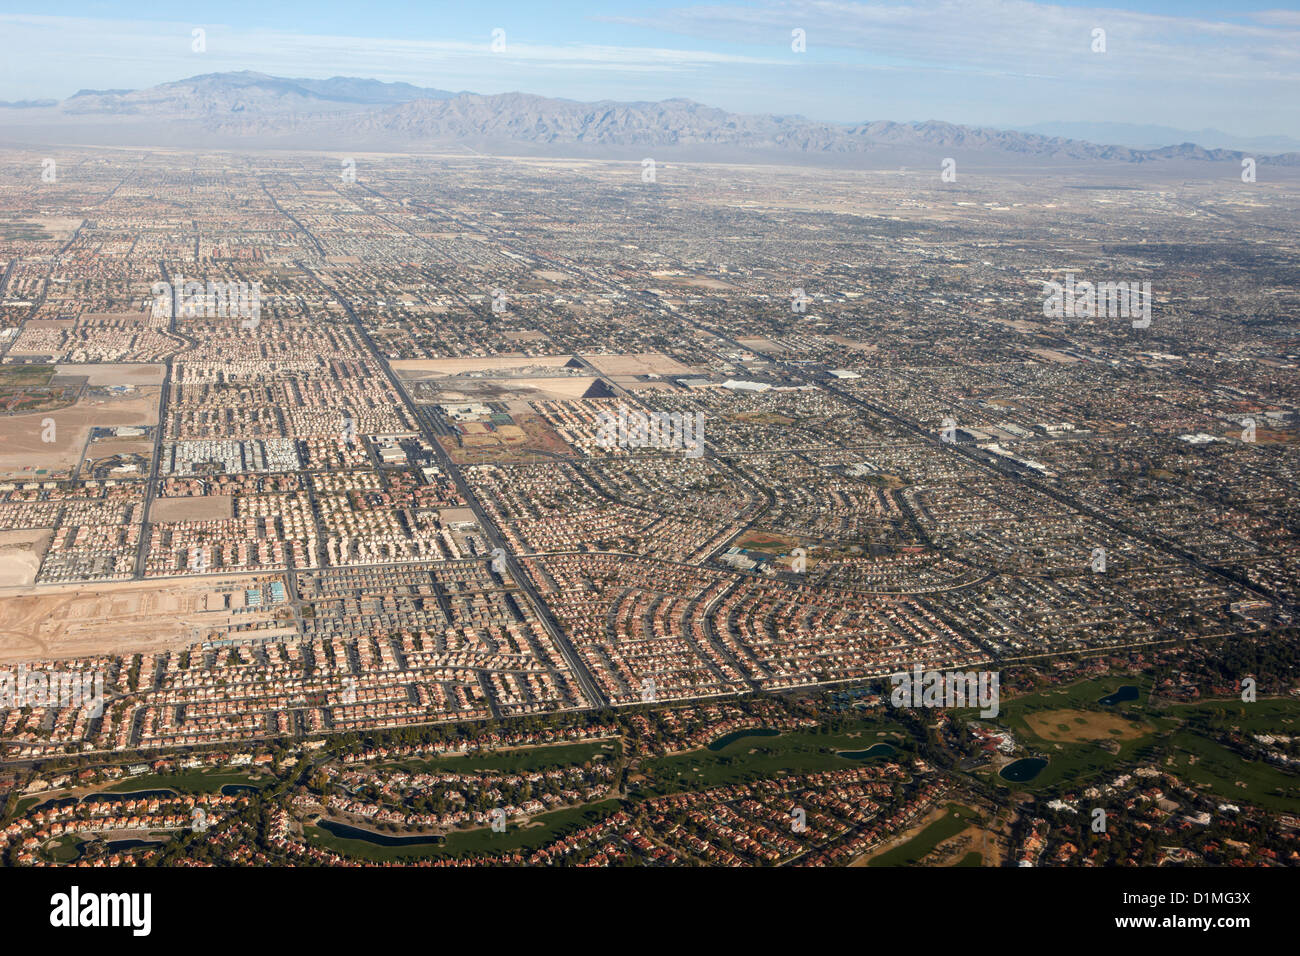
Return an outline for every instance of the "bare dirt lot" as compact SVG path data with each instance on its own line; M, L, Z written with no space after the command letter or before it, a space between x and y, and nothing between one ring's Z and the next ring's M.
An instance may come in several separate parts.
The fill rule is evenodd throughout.
M464 437L459 443L453 437L440 437L439 442L458 464L464 464L524 462L534 460L538 453L550 456L570 456L575 451L542 419L529 411L524 403L525 413L512 409L518 427Z
M1055 350L1043 348L1031 348L1027 350L1033 354L1052 362L1059 364L1077 364L1080 360L1074 357Z
M718 291L734 290L737 287L719 279L707 277L686 277L678 280L679 284L683 284L695 287Z
M152 453L153 449L152 442L134 439L110 437L98 440L92 443L87 450L87 457L96 460L104 459L112 456L139 455L147 459Z
M802 540L796 537L759 530L751 530L741 535L734 543L734 546L747 550L762 551L777 554L784 554L800 544Z
M826 337L835 343L858 351L873 352L877 350L878 346L874 344L855 340L844 336L836 335Z
M161 364L60 364L55 366L55 375L64 376L84 376L88 378L87 384L91 386L134 385L161 385L165 375L165 366Z
M242 596L241 584L252 581L253 576L218 575L191 581L168 581L164 588L156 582L116 582L46 586L36 591L29 588L0 588L0 662L46 660L107 654L130 654L182 648L215 634L222 637L235 619L227 605L231 591ZM248 623L250 615L244 612L237 620Z
M748 348L764 352L783 352L788 350L784 346L766 337L738 337L737 341Z
M517 394L528 399L561 400L582 398L599 380L593 377L578 376L559 378L486 379L485 382L505 392Z
M156 498L150 507L149 522L167 522L213 520L224 520L233 517L233 498L228 496L215 496L172 498Z
M536 330L518 330L514 331L507 331L502 333L502 337L512 342L526 342L549 341L549 337L543 332Z
M561 367L571 360L572 354L552 356L530 356L516 354L473 358L426 359L409 359L393 360L389 363L398 375L407 379L423 379L457 375L475 371L490 371L529 366Z
M77 217L37 216L29 220L36 223L53 239L62 240L70 238L81 225L84 220Z
M583 358L604 375L617 376L654 374L665 375L687 375L692 371L689 367L662 353L629 353L618 355L584 354Z
M49 471L70 471L76 464L92 427L100 426L156 424L160 389L154 385L137 388L134 394L120 398L84 398L73 406L50 412L0 416L0 475L15 477L30 476L42 469ZM49 431L47 419L53 422L53 431Z
M0 532L0 587L33 584L42 560L53 534L52 530L28 530Z

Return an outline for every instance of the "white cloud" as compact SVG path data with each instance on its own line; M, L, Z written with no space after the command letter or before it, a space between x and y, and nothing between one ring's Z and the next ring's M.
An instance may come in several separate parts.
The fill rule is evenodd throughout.
M805 29L810 52L820 48L831 55L855 53L894 62L939 65L956 70L999 71L1070 77L1071 72L1103 65L1116 76L1170 78L1172 74L1198 81L1209 78L1247 82L1267 78L1300 81L1300 15L1285 10L1250 14L1251 22L1144 13L1106 8L1068 7L1018 0L916 0L912 2L859 3L836 0L789 0L761 5L711 4L667 8L647 17L606 17L612 22L733 43L785 45L792 27ZM1091 52L1092 30L1099 27L1106 31L1107 52L1102 55Z

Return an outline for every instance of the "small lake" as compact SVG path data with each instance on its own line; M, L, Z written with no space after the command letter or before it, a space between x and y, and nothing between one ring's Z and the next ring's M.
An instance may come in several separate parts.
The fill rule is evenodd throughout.
M419 845L436 845L445 843L445 837L434 835L402 837L365 830L327 819L319 819L316 826L340 838L362 840L371 844L389 847L395 847Z
M897 751L892 745L885 743L879 743L867 749L859 751L838 751L838 756L854 760L866 760L878 757L893 756Z
M1010 782L1021 783L1030 781L1037 777L1047 765L1048 761L1041 758L1023 758L1013 762L1002 769L999 774L1004 779Z
M227 796L235 796L243 793L254 794L259 792L259 788L250 785L240 784L225 784L220 789L220 794Z
M779 731L771 729L758 728L735 731L724 736L714 741L708 745L707 749L711 751L718 751L739 740L749 737L770 737L779 736Z
M1133 685L1123 685L1113 693L1099 699L1098 703L1107 706L1111 706L1118 703L1137 700L1139 696L1139 690L1137 686Z

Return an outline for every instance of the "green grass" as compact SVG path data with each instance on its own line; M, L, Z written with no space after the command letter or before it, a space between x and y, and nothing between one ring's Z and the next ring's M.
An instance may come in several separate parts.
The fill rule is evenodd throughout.
M581 765L598 758L606 762L616 761L621 754L621 742L616 739L602 741L487 752L475 752L422 759L412 759L382 764L386 767L394 767L417 773L437 771L464 773L491 771L518 773Z
M1166 744L1172 751L1173 763L1162 767L1225 798L1253 802L1270 809L1294 812L1300 803L1300 778L1263 761L1252 761L1215 742L1217 734L1235 731L1246 734L1270 732L1288 735L1300 734L1300 701L1289 698L1269 698L1247 704L1238 700L1209 701L1152 708L1147 703L1149 681L1141 676L1115 675L1036 693L1002 703L1002 712L994 722L1008 728L1026 748L1049 758L1048 766L1032 781L1012 785L993 772L990 779L1000 787L1037 791L1076 786L1104 772L1148 759ZM1102 710L1137 714L1152 727L1148 734L1120 744L1118 754L1112 754L1093 743L1059 743L1036 737L1024 719L1027 714L1054 709ZM1127 683L1139 686L1139 699L1101 708L1096 701Z
M1203 702L1170 706L1168 712L1190 722L1197 722L1214 729L1228 730L1236 728L1245 733L1275 733L1290 736L1300 734L1300 700L1292 698L1265 698L1250 704L1236 700Z
M0 365L0 386L11 387L46 386L56 370L53 365Z
M807 732L786 732L774 737L746 736L716 751L701 750L644 761L642 771L646 774L648 789L655 793L667 793L685 789L707 788L765 777L844 769L862 763L840 755L837 751L857 751L867 749L885 739L876 735L882 732L906 736L906 730L899 725L881 721L862 721L851 730L833 734L819 734Z
M1001 702L999 716L988 721L1009 729L1018 742L1029 751L1041 754L1049 759L1048 764L1034 780L1013 784L992 771L989 779L997 786L1019 790L1046 790L1060 785L1070 787L1113 769L1119 763L1133 759L1161 733L1176 728L1176 721L1160 717L1147 710L1146 703L1150 681L1139 675L1112 675L1037 692ZM1139 712L1151 726L1151 732L1133 740L1119 742L1119 751L1116 755L1091 742L1079 743L1059 742L1037 737L1025 720L1026 715L1052 710L1081 710L1112 713ZM1136 685L1139 689L1138 699L1109 707L1101 705L1097 701L1125 685ZM963 717L979 719L977 708L962 711Z
M1001 702L999 721L1004 723L1007 719L1020 718L1023 729L1023 713L1045 710L1066 709L1097 710L1116 712L1127 710L1144 710L1150 689L1150 680L1142 675L1111 675L1105 677L1081 681L1070 685L1051 688ZM1136 685L1139 690L1138 699L1107 707L1099 704L1099 699L1109 695L1124 685Z
M454 831L446 835L445 843L398 847L379 846L364 840L337 837L316 826L306 826L303 831L313 843L353 858L377 862L464 856L474 854L493 854L515 852L530 852L571 832L589 826L621 808L621 801L613 799L538 815L530 819L528 826L517 826L512 822L504 833L494 833L489 826L466 831Z
M983 859L982 854L976 851L968 852L959 862L953 865L957 868L981 867L983 864Z
M46 851L49 858L59 863L68 863L76 859L80 854L79 846L81 841L79 837L73 836L65 836L48 846Z
M150 774L131 777L121 780L106 788L104 792L121 793L159 789L169 789L184 793L214 792L228 784L252 786L261 789L275 781L271 776L265 776L258 780L251 779L245 772L213 772L191 771L177 774Z
M935 849L938 844L958 834L979 817L969 808L956 804L949 804L944 816L928 825L916 836L905 843L871 859L868 867L881 867L915 865Z
M1300 776L1287 773L1267 762L1248 760L1226 747L1191 730L1180 730L1170 740L1173 763L1167 768L1192 784L1201 785L1230 802L1237 800L1253 803L1272 810L1293 813L1300 807Z

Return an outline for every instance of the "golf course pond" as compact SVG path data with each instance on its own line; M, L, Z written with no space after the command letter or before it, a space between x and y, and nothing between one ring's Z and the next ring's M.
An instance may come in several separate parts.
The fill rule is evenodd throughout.
M1105 706L1111 706L1120 703L1137 700L1139 696L1139 690L1137 686L1133 685L1123 685L1112 693L1099 699L1097 702Z
M1009 764L999 772L999 776L1010 782L1017 783L1024 783L1035 779L1047 765L1048 761L1042 758L1031 757L1017 760Z
M719 751L731 744L747 737L770 737L779 736L779 731L765 728L754 728L735 731L715 740L706 747L711 751Z
M445 842L445 837L438 835L400 837L357 828L333 820L319 819L316 823L317 827L339 838L362 840L369 843L387 847L394 847L424 845L437 845Z

